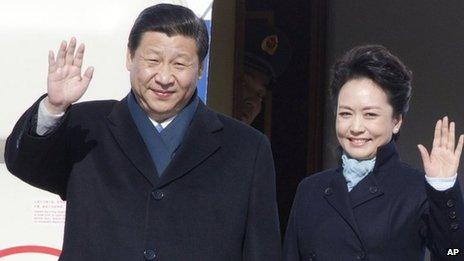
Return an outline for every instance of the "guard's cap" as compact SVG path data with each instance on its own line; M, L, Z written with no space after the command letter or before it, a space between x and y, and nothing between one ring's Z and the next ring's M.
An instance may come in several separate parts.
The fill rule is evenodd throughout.
M278 29L279 28L264 25L252 24L248 24L246 29L245 38L245 65L268 74L273 79L277 77L283 73L290 62L291 56L291 48L289 40L283 32Z

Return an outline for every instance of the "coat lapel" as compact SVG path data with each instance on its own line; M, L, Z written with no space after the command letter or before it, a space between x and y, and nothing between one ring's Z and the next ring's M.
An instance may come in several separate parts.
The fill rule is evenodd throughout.
M223 126L216 114L207 108L204 104L200 102L191 123L179 148L172 160L161 177L157 187L161 187L181 177L201 163L220 148L220 136Z
M351 205L353 209L383 195L384 193L382 188L383 180L391 171L389 170L392 165L396 165L399 160L399 156L396 147L395 143L393 140L388 143L378 148L376 155L376 160L373 172L366 176L362 181L357 184L349 194Z
M355 208L367 202L383 195L384 194L380 186L377 181L374 173L371 173L365 177L362 181L357 184L349 194L350 199L352 208Z
M361 244L363 244L354 216L351 205L349 199L347 187L345 179L341 173L341 167L336 172L329 184L321 193L324 193L324 197L328 202L337 212L350 227L353 231L357 237Z
M112 134L124 153L149 182L154 186L158 175L152 159L141 136L138 131L136 126L131 117L127 104L127 97L121 101L117 103L108 118L107 124Z

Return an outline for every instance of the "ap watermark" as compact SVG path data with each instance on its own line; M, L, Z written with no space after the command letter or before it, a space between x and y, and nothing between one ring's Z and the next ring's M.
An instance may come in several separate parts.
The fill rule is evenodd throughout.
M459 255L460 250L456 248L449 248L447 251L447 256L455 256Z

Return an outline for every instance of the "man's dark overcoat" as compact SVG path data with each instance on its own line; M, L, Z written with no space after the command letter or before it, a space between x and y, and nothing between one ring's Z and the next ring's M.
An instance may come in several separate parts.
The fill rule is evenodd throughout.
M162 176L158 178L153 161L129 113L127 99L120 101L97 101L75 104L69 108L58 128L42 138L34 134L38 105L38 101L21 117L7 141L5 155L7 167L13 174L30 184L57 194L67 201L67 206L63 250L60 260L92 261L113 260L165 260L169 261L206 260L216 261L229 260L278 260L280 253L280 239L275 190L275 175L270 145L266 137L257 131L237 121L212 111L200 102L180 147Z

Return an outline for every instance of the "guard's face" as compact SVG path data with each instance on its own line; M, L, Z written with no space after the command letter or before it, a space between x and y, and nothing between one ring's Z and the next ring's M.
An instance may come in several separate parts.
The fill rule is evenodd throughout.
M197 82L201 72L201 68L194 39L187 37L178 35L170 37L163 33L157 32L145 32L143 35L139 45L132 58L128 50L127 57L126 66L130 74L131 87L137 98L140 105L147 114L153 119L160 122L177 114L188 102L195 91Z
M368 78L352 79L345 83L341 89L338 98L336 122L336 131L338 140L345 153L354 158L359 160L364 159L369 159L375 157L378 147L388 143L391 139L393 134L398 132L402 122L402 117L393 117L393 107L389 104L387 95L378 85Z
M247 124L251 124L260 112L262 107L262 102L266 94L266 87L269 83L269 78L265 74L255 70L249 69L244 73L241 92L242 97L239 97L240 104L239 107L239 112L238 119Z

